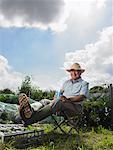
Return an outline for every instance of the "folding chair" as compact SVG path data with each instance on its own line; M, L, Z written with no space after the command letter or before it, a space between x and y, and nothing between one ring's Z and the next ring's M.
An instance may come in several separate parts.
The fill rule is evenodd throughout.
M58 127L63 133L67 134L71 134L71 132L74 128L77 132L78 134L79 132L79 128L82 120L83 112L82 110L82 112L76 115L72 115L72 116L69 115L65 112L60 112L63 114L60 116L63 116L63 118L59 123L56 118L56 117L57 116L52 114L51 116L54 121L54 127L55 125L54 129L55 131ZM70 127L69 131L66 132L63 128L62 125L65 125L63 124L69 125L67 126L71 126Z

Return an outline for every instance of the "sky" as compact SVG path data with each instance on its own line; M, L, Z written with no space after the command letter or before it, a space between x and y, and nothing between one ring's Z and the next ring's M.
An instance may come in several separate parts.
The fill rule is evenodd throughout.
M17 90L20 86L26 75L28 75L31 77L33 85L45 90L50 89L59 89L62 85L70 76L65 70L70 67L73 63L77 62L81 64L82 68L85 68L85 71L82 76L90 85L90 87L97 85L101 85L106 84L113 83L113 14L113 0L0 0L0 89L9 88L13 90Z

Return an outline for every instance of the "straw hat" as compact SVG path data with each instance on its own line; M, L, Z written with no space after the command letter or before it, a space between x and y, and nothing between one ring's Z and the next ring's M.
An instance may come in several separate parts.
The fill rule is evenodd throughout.
M86 69L82 69L80 65L77 63L75 63L68 69L65 70L69 72L72 70L76 70L81 71L82 74L85 70Z

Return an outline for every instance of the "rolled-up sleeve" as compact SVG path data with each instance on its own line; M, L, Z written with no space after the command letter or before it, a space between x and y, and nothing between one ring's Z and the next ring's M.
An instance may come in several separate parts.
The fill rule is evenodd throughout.
M80 92L80 95L84 95L87 99L89 95L89 83L85 81L82 83L82 84Z

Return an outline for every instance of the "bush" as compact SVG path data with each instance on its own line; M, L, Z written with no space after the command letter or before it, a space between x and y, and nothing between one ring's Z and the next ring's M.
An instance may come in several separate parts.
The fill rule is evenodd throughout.
M13 94L0 94L0 101L5 103L18 104L18 96Z
M28 76L27 75L22 83L21 87L19 89L19 94L22 93L24 93L32 99L38 101L40 101L42 99L48 99L52 100L55 93L55 91L43 91L38 87L33 87L31 83L31 77Z
M15 92L14 92L8 88L5 89L1 90L0 89L0 94L15 94Z
M31 93L31 96L30 97L35 100L38 101L40 101L42 99L47 99L52 100L55 93L55 91L43 91L39 89L35 88L34 88Z
M101 98L97 101L86 101L84 104L84 109L83 113L84 113L82 121L82 125L88 127L97 127L98 125L102 125L103 127L110 128L111 126L111 108L109 104L109 100L108 97L103 96L105 97Z

